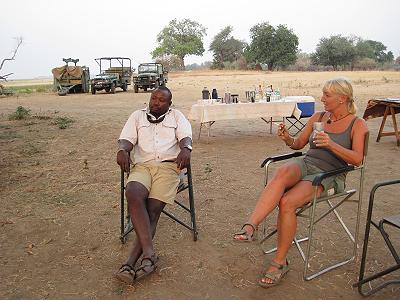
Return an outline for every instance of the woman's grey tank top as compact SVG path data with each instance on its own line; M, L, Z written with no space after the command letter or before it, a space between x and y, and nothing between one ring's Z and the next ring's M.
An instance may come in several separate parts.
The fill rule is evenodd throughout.
M317 148L313 142L311 133L309 140L309 144L310 148L307 152L305 156L305 161L319 168L324 171L328 171L339 168L344 167L348 165L345 161L337 156L329 150L322 148ZM354 117L346 130L340 133L332 133L326 132L329 136L331 140L345 148L351 149L352 145L351 134L352 128L357 117ZM322 112L319 118L319 122L325 113L326 112Z

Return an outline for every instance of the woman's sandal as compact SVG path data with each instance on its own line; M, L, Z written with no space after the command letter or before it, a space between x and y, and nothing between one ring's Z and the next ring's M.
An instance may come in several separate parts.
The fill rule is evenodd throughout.
M154 253L152 256L148 257L143 257L141 261L140 266L135 270L136 275L135 280L139 280L144 278L151 274L152 273L157 269L158 263L157 265L159 258Z
M279 284L282 279L287 273L289 270L289 264L287 260L286 259L286 264L284 265L279 264L273 261L270 262L270 265L275 267L278 269L277 270L270 272L265 272L263 276L258 280L258 285L259 285L264 288L268 288L276 285ZM268 283L261 280L265 278L271 279L272 282Z
M242 227L240 231L234 234L233 239L238 242L250 242L255 240L255 236L256 230L257 230L255 225L251 223L245 223ZM247 232L244 228L246 227L244 226L248 226L252 227L252 231L253 230L251 234Z
M135 281L136 277L136 273L132 266L128 264L123 264L115 275L116 278L128 284L132 284Z

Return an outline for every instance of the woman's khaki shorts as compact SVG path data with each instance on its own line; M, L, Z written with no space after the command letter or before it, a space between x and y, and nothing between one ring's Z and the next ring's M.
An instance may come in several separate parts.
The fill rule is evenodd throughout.
M341 173L341 175L329 177L322 180L321 184L324 189L320 196L330 195L331 194L341 192L345 189L345 175ZM300 167L301 173L301 180L306 181L313 181L318 174L325 171L305 161L304 158L295 158L293 161Z
M178 169L176 163L172 162L161 162L163 163L141 164L135 164L132 168L127 180L127 183L134 181L138 182L144 185L149 192L148 198L151 198L159 200L168 204L173 204L175 199L179 182L179 175L181 171Z

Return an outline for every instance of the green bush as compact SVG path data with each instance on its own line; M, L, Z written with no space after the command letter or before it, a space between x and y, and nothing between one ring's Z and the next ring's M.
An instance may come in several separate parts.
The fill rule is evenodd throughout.
M30 94L36 92L42 93L44 92L48 92L52 91L53 85L49 84L44 84L46 85L35 85L17 86L9 87L9 88L13 93L22 94L20 93Z
M22 106L18 106L15 112L9 115L9 120L21 120L27 118L30 114L30 112L31 110Z
M72 119L67 117L56 117L54 120L53 124L57 125L60 129L64 129L68 128L70 124L75 122L76 121Z

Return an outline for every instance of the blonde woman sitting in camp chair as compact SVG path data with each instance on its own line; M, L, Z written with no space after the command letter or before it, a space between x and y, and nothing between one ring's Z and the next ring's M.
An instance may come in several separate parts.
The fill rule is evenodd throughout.
M296 232L297 225L296 210L312 200L314 189L311 182L318 173L334 170L349 165L360 165L363 159L365 134L368 130L364 120L355 116L356 108L354 102L352 85L346 78L335 78L325 83L321 100L324 106L324 112L317 112L310 118L305 127L297 139L291 137L283 124L279 124L278 135L291 149L298 150L309 144L310 148L304 157L295 158L278 168L272 179L267 185L261 194L248 222L244 224L240 232L236 233L233 238L237 241L246 242L254 239L257 226L279 205L279 211L277 225L278 235L277 250L273 259L265 271L264 275L259 279L258 284L267 288L278 284L289 270L287 254ZM341 175L325 178L318 189L318 195L334 187L338 190L344 190L345 175ZM321 122L324 131L317 132L312 129L315 122Z

